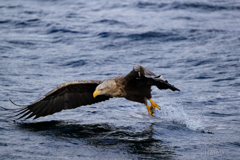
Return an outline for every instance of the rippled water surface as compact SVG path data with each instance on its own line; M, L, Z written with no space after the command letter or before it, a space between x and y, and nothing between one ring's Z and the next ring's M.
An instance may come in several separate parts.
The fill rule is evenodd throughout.
M156 0L144 1L133 0L113 1L100 0L96 1L72 0L27 0L23 1L13 0L1 0L0 6L0 106L15 108L10 102L9 98L18 104L30 104L65 81L78 80L102 80L107 78L126 74L132 70L133 65L140 64L146 67L155 73L162 76L181 90L181 92L161 91L154 87L152 92L153 100L160 104L162 110L156 110L154 116L149 116L146 107L142 104L116 98L100 103L89 106L85 106L72 110L68 110L35 120L17 121L6 119L11 112L0 109L0 153L1 159L165 159L238 159L240 148L240 28L240 2L236 0L178 0L160 1Z

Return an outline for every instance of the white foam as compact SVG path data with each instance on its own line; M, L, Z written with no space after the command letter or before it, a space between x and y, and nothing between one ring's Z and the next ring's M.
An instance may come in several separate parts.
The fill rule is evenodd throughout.
M200 120L197 115L190 115L185 112L182 104L180 103L174 103L172 104L166 104L162 105L160 115L161 113L160 117L166 120L174 122L185 126L192 130L197 131L201 131L204 129L203 125L202 125Z

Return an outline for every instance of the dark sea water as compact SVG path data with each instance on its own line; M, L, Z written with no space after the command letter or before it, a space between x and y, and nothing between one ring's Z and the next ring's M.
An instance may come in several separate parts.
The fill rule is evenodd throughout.
M179 88L182 92L161 91L154 87L152 92L153 100L161 106L161 110L156 110L154 116L149 115L145 105L117 98L104 102L71 110L66 110L56 114L34 120L19 121L14 122L13 119L6 119L11 111L0 110L0 159L91 159L215 159L240 159L240 0L151 0L147 1L131 0L114 1L98 0L0 0L0 106L14 108L9 99L18 104L30 104L65 81L80 80L101 80L112 77L126 74L132 70L133 65L138 64L143 65L158 75L162 75L172 84Z

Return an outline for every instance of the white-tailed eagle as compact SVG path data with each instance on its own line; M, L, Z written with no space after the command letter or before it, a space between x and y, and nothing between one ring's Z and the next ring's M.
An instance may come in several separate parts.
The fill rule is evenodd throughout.
M18 120L23 118L28 119L32 117L35 119L68 109L73 109L82 106L86 105L90 105L96 103L107 100L113 97L123 97L129 100L145 104L150 115L153 115L153 110L156 108L160 109L159 105L151 100L151 86L155 86L159 89L170 89L173 91L180 91L179 89L168 83L168 81L164 79L160 76L155 75L155 74L146 68L140 65L135 65L132 71L126 75L116 77L108 79L101 81L94 80L80 81L72 81L66 82L51 91L35 102L17 109L13 109L15 114L13 117L18 116ZM148 105L147 100L149 100L151 105ZM0 107L6 109L8 108Z

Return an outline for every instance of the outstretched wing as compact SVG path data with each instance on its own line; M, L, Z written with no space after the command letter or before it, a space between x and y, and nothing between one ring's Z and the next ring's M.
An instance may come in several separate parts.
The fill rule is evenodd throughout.
M131 81L135 79L146 79L149 86L150 85L154 85L158 87L160 89L171 89L173 91L180 91L179 89L168 83L168 81L164 79L163 78L162 76L158 76L146 68L140 65L135 65L132 71L123 78L127 81L125 82L127 82Z
M41 98L35 102L31 104L17 110L16 112L17 114L13 117L17 116L21 116L17 119L20 119L26 117L25 119L31 118L31 117L35 116L34 119L45 116L50 115L63 110L76 108L81 106L88 105L107 100L112 97L104 96L99 96L95 98L93 98L93 93L95 89L101 82L102 81L71 81L62 84L45 95Z

